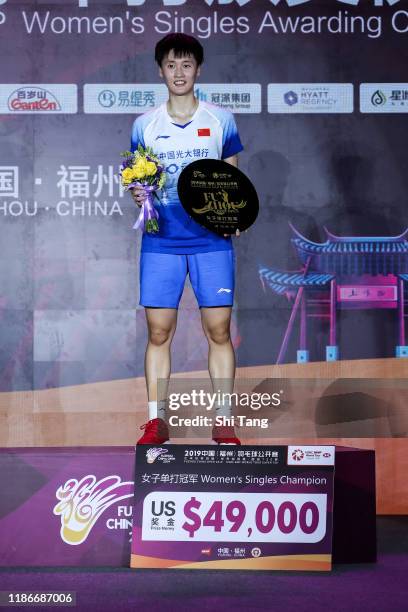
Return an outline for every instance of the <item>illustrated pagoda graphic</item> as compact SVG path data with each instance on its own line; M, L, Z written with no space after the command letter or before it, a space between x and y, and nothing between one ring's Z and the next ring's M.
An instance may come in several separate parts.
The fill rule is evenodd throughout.
M284 362L289 342L297 319L300 323L299 346L297 353L297 363L305 363L309 361L309 351L307 347L307 322L309 317L315 317L329 321L329 333L326 348L326 361L335 361L341 358L336 333L336 321L338 309L395 309L398 329L398 343L395 349L395 357L408 357L408 349L405 338L404 305L404 284L408 279L408 229L400 235L391 237L338 237L324 228L327 238L323 243L312 242L302 235L290 224L294 235L291 241L301 262L301 269L293 272L276 271L263 266L259 267L259 275L264 288L268 287L274 292L289 299L292 304L290 316L277 359L278 364Z

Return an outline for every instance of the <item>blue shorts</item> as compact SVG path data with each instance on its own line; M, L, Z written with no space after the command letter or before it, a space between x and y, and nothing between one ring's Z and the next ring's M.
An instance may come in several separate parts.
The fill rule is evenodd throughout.
M186 277L188 273L199 307L233 306L235 279L234 271L235 263L235 255L234 250L222 250L202 253L186 254L173 254L142 251L140 259L140 305L148 307L178 308L179 303L182 295Z

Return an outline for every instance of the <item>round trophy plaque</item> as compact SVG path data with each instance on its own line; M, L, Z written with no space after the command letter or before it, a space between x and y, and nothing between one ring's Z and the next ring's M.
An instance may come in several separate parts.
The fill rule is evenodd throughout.
M259 209L259 203L256 191L250 180L241 170L222 160L210 159L202 159L188 164L181 173L178 180L178 195L185 210L196 222L219 235L230 234L235 234L236 230L243 231L252 225L256 219Z

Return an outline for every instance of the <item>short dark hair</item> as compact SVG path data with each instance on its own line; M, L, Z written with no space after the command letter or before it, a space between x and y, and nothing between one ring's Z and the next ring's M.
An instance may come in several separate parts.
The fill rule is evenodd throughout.
M155 49L155 60L160 67L165 56L173 49L175 57L181 57L185 55L192 55L195 59L198 66L202 64L204 59L204 51L202 45L196 38L182 33L174 33L166 35L166 36L157 42Z

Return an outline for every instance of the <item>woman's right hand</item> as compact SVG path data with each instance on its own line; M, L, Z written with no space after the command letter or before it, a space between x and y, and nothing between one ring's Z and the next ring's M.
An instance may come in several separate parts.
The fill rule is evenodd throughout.
M140 207L141 207L143 203L146 198L146 194L144 188L140 186L135 186L137 187L134 187L129 190L135 203Z

